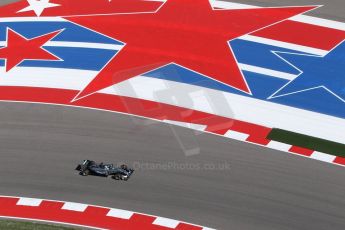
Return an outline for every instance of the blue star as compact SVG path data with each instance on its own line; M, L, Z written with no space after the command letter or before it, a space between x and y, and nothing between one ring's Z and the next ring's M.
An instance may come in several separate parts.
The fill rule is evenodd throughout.
M279 52L275 52L275 54L290 65L297 69L300 73L296 78L285 85L268 98L280 97L312 90L321 89L326 90L337 98L345 103L345 42L343 42L325 56L318 56L314 55Z

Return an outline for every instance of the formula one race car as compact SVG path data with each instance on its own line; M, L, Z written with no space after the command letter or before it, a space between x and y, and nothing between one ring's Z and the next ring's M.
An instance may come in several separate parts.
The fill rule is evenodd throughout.
M84 160L82 163L77 166L75 170L79 171L79 175L85 176L90 175L100 176L105 177L111 176L113 179L118 180L122 180L127 181L133 173L134 171L133 169L129 169L126 165L122 165L119 167L114 167L113 164L102 164L104 163L97 164L96 162L89 160Z

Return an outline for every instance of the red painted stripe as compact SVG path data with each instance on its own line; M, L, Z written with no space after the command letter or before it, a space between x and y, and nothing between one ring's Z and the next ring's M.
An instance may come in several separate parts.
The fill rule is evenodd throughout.
M345 158L341 157L336 157L336 160L335 158L334 163L341 164L339 165L344 165L345 167Z
M77 91L60 89L39 88L29 87L14 87L2 86L0 89L0 100L11 101L23 101L59 104L64 105L79 106L91 108L100 109L130 114L161 120L165 119L170 120L197 124L206 125L207 127L206 131L221 135L225 134L228 130L232 130L250 135L248 141L260 144L268 144L269 141L265 139L271 129L266 127L228 118L180 107L149 101L145 100L106 94L95 94L81 100L71 103L70 102L77 93Z
M292 146L289 151L293 153L310 157L314 151L315 150L312 150L305 148L297 146Z
M154 12L160 7L162 3L153 1L131 0L114 0L110 1L100 0L75 0L71 1L59 0L54 0L53 4L54 3L62 5L58 7L47 8L42 12L42 16L48 17L76 15L104 14L130 13L137 12ZM35 11L19 12L18 11L30 5L25 1L20 1L0 7L0 13L1 17L36 17ZM84 7L79 7L82 5Z
M263 30L257 32L252 35L266 38L301 45L321 49L326 50L330 50L333 48L345 39L345 31L338 30L299 22L287 20L281 23L272 26Z
M286 42L292 43L325 50L330 50L345 39L345 31L338 30L321 26L313 25L295 21L288 20L264 29L260 31L253 33L253 35L276 40ZM69 15L72 14L93 14L101 12L103 13L115 13L151 11L151 12L157 10L162 3L161 2L132 0L123 1L121 0L111 2L117 7L111 7L105 8L104 6L110 3L103 1L101 1L95 5L91 0L87 3L89 7L79 8L79 2L75 0L73 4L66 8L56 7L46 9L43 13L44 16ZM24 1L21 2L10 4L0 8L0 14L4 17L13 17L36 16L33 11L26 12L17 14L17 11L24 8L29 5ZM61 3L61 0L57 0L57 3Z
M138 229L147 230L171 230L171 228L155 225L153 223L157 217L134 213L130 219L124 219L106 216L110 209L103 207L88 206L86 210L82 212L61 209L65 202L55 201L49 201L43 200L39 206L29 206L17 205L19 198L5 197L0 197L0 216L31 219L37 220L50 221L71 224L81 225L91 227L110 229L121 229L134 230ZM182 230L201 230L202 227L181 222L175 229Z
M70 90L42 88L24 87L16 87L0 86L0 100L7 101L18 101L57 104L105 110L129 114L160 120L169 120L204 125L207 127L205 131L220 135L224 135L227 131L231 130L249 135L246 141L262 145L266 145L271 141L266 139L271 129L266 127L241 121L214 115L180 107L139 99L105 94L95 94L74 103L70 103L78 91ZM294 146L289 151L300 155L309 156L315 151L295 146ZM341 163L343 159L336 159Z

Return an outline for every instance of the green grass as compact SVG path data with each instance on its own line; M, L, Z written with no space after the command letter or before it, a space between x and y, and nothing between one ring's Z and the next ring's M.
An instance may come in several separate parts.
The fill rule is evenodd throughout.
M31 222L18 221L12 220L0 220L0 230L76 230L76 228L71 228L62 226L47 224Z
M343 144L330 141L318 138L313 137L292 132L284 130L278 129L272 129L272 130L268 136L268 139L284 143L292 145L306 148L336 156L343 157L345 157L345 145Z

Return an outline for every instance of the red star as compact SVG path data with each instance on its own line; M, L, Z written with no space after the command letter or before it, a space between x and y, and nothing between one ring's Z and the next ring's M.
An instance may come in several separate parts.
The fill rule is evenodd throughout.
M71 21L126 43L124 47L99 73L84 90L77 95L76 100L94 93L112 85L171 63L177 64L215 80L250 94L250 90L240 69L228 41L280 22L294 16L316 8L316 6L268 8L236 10L213 10L208 0L168 0L157 12L149 13L114 15L100 15L77 17L66 17Z
M0 59L6 59L6 73L21 63L25 60L61 60L43 48L42 46L59 34L62 31L57 31L37 37L36 38L28 39L24 37L12 30L13 29L7 28L7 45L0 49Z

